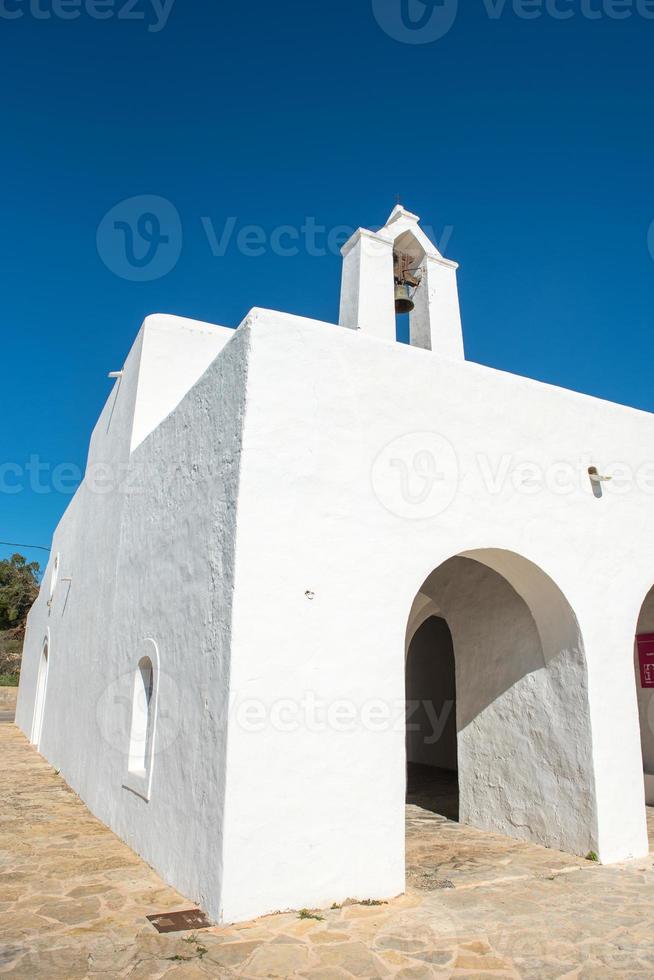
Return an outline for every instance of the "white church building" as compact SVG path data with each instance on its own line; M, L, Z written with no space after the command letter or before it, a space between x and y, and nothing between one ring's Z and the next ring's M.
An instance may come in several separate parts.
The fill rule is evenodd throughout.
M42 588L28 620L16 723L98 817L215 922L234 922L274 911L398 895L405 890L405 800L408 771L448 773L456 788L461 822L609 863L647 854L646 804L654 758L654 416L472 363L464 357L455 263L444 258L422 231L417 217L398 205L378 233L360 229L345 246L340 325L254 308L235 330L163 314L146 318L92 435L85 478L56 530ZM410 313L410 345L396 342L397 311Z

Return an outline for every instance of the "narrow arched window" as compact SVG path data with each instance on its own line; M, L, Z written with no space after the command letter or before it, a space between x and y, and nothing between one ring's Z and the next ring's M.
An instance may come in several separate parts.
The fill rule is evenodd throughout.
M128 771L146 778L150 758L150 749L152 740L154 672L152 662L149 657L143 657L140 661L134 677Z
M159 691L160 663L158 646L153 639L147 638L142 642L147 653L141 656L134 672L131 683L132 710L127 751L127 771L122 785L149 802L151 794L157 725L157 706Z
M43 642L39 663L36 687L31 738L32 743L39 749L41 741L49 667L49 639L47 636Z
M54 557L50 576L49 589L49 599L51 604L54 595L58 580L60 561L60 556L58 552Z

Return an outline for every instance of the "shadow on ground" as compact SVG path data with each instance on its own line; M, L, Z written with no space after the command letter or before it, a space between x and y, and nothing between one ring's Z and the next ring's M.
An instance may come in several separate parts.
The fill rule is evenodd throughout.
M445 817L449 820L458 821L459 817L459 797L457 772L436 768L414 763L409 763L407 769L407 789L406 802Z

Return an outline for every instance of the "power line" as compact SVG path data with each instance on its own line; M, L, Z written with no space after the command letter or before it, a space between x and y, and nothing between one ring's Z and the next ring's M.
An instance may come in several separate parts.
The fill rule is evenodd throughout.
M47 552L51 552L51 549L43 546L25 544L21 544L13 542L0 541L0 545L4 545L4 546L21 548L43 550Z

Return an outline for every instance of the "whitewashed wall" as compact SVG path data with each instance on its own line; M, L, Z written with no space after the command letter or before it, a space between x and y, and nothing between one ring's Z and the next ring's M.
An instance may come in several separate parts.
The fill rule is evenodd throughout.
M176 331L169 319L148 318L95 430L85 480L56 532L52 551L60 554L60 574L51 609L47 607L49 568L41 593L30 614L16 720L28 735L31 727L38 655L46 628L50 633L50 662L41 751L96 814L190 899L217 912L220 905L221 845L233 555L241 423L244 404L247 335L217 327L213 350L206 337L207 325L181 320ZM161 664L151 800L147 803L122 785L126 781L133 679L140 657L149 653L148 637L157 642ZM139 391L152 401L140 415L153 421L153 402L159 414L158 427L130 454L134 417L139 417ZM142 352L149 347L161 358L163 346L169 348L157 384L143 364ZM199 378L203 355L206 372L188 394L180 387L180 378ZM183 359L196 340L190 367ZM102 489L112 480L120 481L110 493ZM214 353L231 341L217 361Z
M552 665L536 719L540 726L554 702L575 704L582 714L562 729L583 743L561 747L567 765L583 761L575 789L569 771L561 772L560 807L547 827L536 815L520 836L550 834L562 846L583 851L593 843L603 861L646 854L643 783L633 666L633 634L646 582L651 581L654 528L650 496L636 489L595 499L585 470L570 496L548 489L523 492L513 468L520 463L606 465L623 460L636 467L647 461L654 428L651 416L485 368L293 317L254 310L238 527L231 694L235 702L299 703L314 691L328 704L344 699L362 708L371 701L394 705L403 697L405 631L414 596L430 572L452 556L481 549L505 550L525 557L545 574L525 578L523 593L554 656L558 609L544 580L555 582L574 614L588 666L585 678L574 634L568 657ZM246 732L232 717L228 743L225 845L225 916L234 919L285 905L320 904L352 895L384 897L403 888L404 734L400 726L381 731L283 731L269 724L259 733ZM458 489L449 507L431 519L413 521L388 510L376 496L371 476L376 458L390 442L418 432L437 433L455 447L459 472ZM541 800L558 774L542 770L541 731L522 749ZM513 474L495 493L485 487L481 453L494 474L507 453ZM253 785L261 806L250 808Z
M255 310L220 354L190 371L190 391L145 418L143 438L130 456L143 356L139 340L94 435L91 458L123 463L136 493L79 491L54 537L63 576L73 576L69 586L58 584L51 611L41 595L31 615L17 717L23 730L30 731L38 656L46 627L52 632L51 661L41 750L96 812L172 883L219 920L230 921L281 909L396 894L404 888L404 658L407 623L417 592L430 574L453 555L479 559L507 580L530 609L547 663L546 677L515 692L514 717L523 703L540 727L572 701L580 712L575 724L561 730L581 739L579 750L524 727L521 761L534 778L493 803L500 829L512 830L505 818L528 790L544 802L548 779L560 780L557 812L513 831L537 839L551 832L560 846L583 850L591 840L605 862L646 853L642 765L633 662L633 636L643 597L651 586L654 521L650 495L638 488L595 498L586 479L570 494L526 486L516 464L588 460L603 469L623 460L636 467L646 462L654 427L651 416L495 371L301 318ZM155 639L161 652L162 679L152 795L148 804L123 788L128 731L129 680L147 638ZM426 434L452 447L456 483L449 506L415 521L405 498L389 499L388 473L380 491L380 470ZM577 629L562 633L555 598L562 595ZM179 362L192 331L162 364ZM575 757L581 766L576 787L565 768ZM525 622L523 636L533 656L537 641ZM507 456L509 477L488 488L503 467ZM319 701L328 723L309 719ZM500 717L492 739L501 746Z

